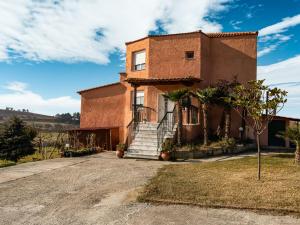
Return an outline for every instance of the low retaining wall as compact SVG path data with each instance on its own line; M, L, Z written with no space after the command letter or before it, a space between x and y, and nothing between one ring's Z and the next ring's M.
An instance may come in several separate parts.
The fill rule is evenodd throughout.
M256 145L254 144L248 144L250 145L240 146L236 146L236 148L232 150L226 150L219 148L213 148L201 151L179 151L173 152L173 157L177 159L192 159L207 158L207 157L223 155L230 154L234 154L247 151L253 149L255 149Z

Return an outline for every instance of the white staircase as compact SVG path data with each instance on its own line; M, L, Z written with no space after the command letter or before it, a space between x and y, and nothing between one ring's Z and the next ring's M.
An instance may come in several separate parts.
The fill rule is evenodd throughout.
M128 158L136 158L155 159L159 159L160 152L161 146L158 146L158 140L157 131L158 123L152 123L146 122L148 123L139 123L137 129L136 129L134 138L132 142L128 148L126 154L125 152L125 157ZM172 132L167 132L164 137L164 139L169 138L173 138L175 134L176 130L176 128L174 128Z

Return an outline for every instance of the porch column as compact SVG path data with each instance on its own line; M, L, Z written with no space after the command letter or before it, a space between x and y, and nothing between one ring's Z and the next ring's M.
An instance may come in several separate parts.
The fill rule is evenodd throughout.
M133 85L134 90L133 93L133 114L134 122L137 122L138 121L137 114L137 107L136 103L137 93L137 85Z

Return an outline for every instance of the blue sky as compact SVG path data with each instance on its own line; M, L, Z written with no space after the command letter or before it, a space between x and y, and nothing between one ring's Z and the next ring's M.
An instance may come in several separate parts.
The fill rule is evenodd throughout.
M139 38L151 33L170 33L194 31L200 29L205 32L234 31L260 31L258 43L258 68L259 78L265 78L268 84L276 85L289 91L289 101L281 115L300 117L300 40L300 0L247 0L188 0L184 1L172 0L114 0L108 1L100 0L90 1L80 0L76 1L70 0L61 1L53 0L34 1L30 0L13 0L0 2L0 80L0 109L8 106L16 108L25 108L31 111L52 115L58 113L80 111L80 98L76 91L87 88L118 81L119 77L118 73L124 70L124 60L125 42Z

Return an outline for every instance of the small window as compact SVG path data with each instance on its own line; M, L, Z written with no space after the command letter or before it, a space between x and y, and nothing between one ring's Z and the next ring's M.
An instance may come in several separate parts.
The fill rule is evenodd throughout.
M145 68L146 58L146 54L144 49L143 51L135 52L133 54L133 69L136 71L144 70Z
M188 59L194 59L194 51L186 51L185 54L185 58Z

